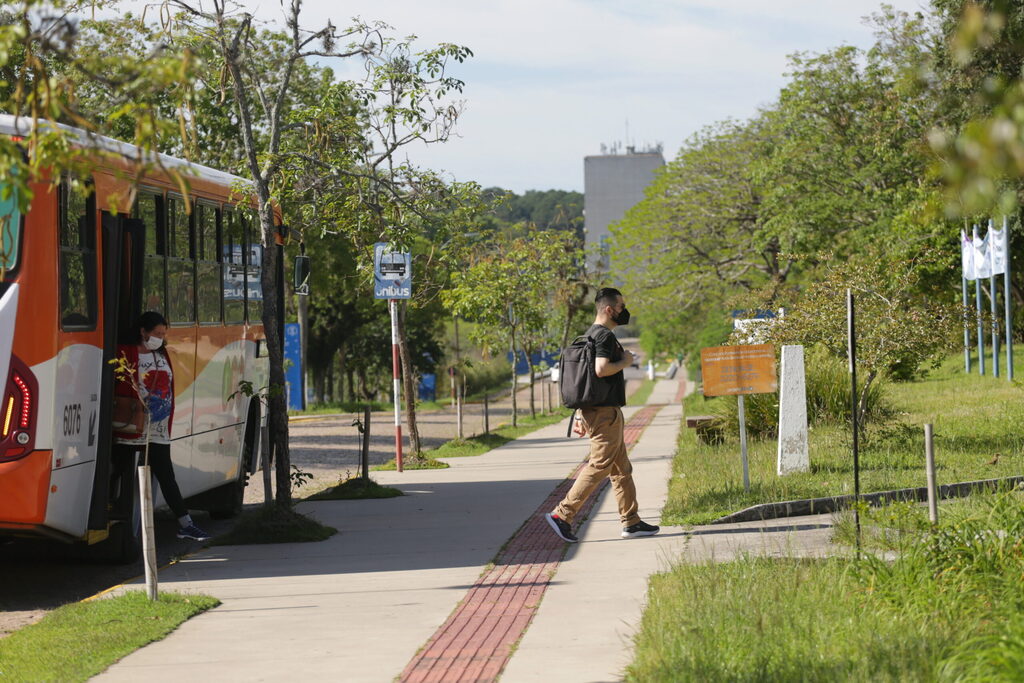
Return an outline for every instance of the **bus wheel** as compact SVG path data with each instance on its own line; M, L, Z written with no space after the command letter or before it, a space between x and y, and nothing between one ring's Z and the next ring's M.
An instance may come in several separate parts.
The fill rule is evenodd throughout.
M207 509L211 517L215 519L224 519L233 517L238 515L242 509L245 489L249 473L243 470L235 481L221 486L209 492Z

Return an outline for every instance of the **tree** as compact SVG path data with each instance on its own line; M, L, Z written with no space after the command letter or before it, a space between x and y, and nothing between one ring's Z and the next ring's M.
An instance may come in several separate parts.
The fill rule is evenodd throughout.
M921 262L933 257L929 254L917 259L893 261L876 251L853 261L844 259L828 260L824 276L786 302L786 315L776 319L766 330L764 342L780 346L784 344L821 345L836 357L845 358L848 354L846 293L849 289L855 296L857 365L865 371L857 409L859 424L866 425L866 408L871 386L877 380L897 369L905 375L912 375L928 364L935 366L957 343L966 313L962 307L922 296L917 289ZM763 305L763 301L753 300L752 306Z
M224 97L230 97L236 112L248 174L251 179L262 243L263 322L270 364L269 419L276 462L276 502L287 507L291 505L290 464L286 400L284 394L283 341L280 336L281 310L278 291L278 252L276 246L280 237L276 220L274 195L282 175L281 147L288 123L289 99L297 69L310 57L349 57L371 53L375 46L371 39L372 29L360 23L339 33L331 23L316 31L302 30L300 22L301 1L293 0L286 5L287 44L282 45L273 79L263 79L264 74L252 66L260 61L255 49L253 16L247 13L231 16L223 2L216 0L210 12L179 0L168 0L167 7L179 11L174 23L180 32L169 36L190 42L199 40L207 48L216 68L223 69ZM262 143L256 135L262 130L266 136ZM354 40L339 50L339 42Z
M513 427L518 424L517 380L515 359L527 338L539 336L546 327L551 305L549 299L550 272L546 264L551 253L550 241L540 232L525 238L502 238L489 245L485 252L477 253L469 266L452 273L451 286L441 294L442 300L452 313L477 324L471 333L471 339L489 352L508 349L513 355L511 383Z
M140 151L122 174L130 180L142 178L146 171L161 164L154 152L160 148L160 140L180 129L195 76L195 65L190 54L158 49L143 55L109 55L89 50L80 38L73 15L81 9L81 3L58 0L44 4L36 0L26 0L18 7L7 5L0 13L0 110L17 116L27 131L22 140L0 137L0 197L7 199L14 196L23 212L32 198L32 183L43 181L57 182L65 172L71 173L76 188L84 194L92 190L76 179L89 177L106 153L95 143L96 135L111 135L135 144ZM86 77L108 92L109 112L105 120L93 121L77 93L77 82ZM7 252L13 247L0 224L0 279L7 262ZM172 169L162 169L187 191L187 176ZM70 124L86 131L85 137L49 124ZM121 198L124 208L131 204L131 196Z

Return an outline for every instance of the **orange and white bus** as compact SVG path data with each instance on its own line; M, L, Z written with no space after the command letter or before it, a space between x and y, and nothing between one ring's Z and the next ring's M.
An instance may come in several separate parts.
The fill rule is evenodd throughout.
M133 190L117 167L138 155L135 147L106 138L90 140L110 153L86 181L93 189L87 196L73 190L68 178L33 185L34 197L25 215L18 214L12 201L0 203L0 211L10 215L0 254L3 276L0 282L0 513L0 535L36 535L89 544L113 558L128 559L137 553L139 524L133 482L119 481L111 462L112 441L113 359L117 344L133 335L133 325L143 310L159 310L170 322L166 341L172 358L176 392L171 451L177 481L191 508L226 517L240 510L247 474L256 469L264 420L258 399L234 396L242 379L259 388L267 383L268 361L261 316L260 251L258 233L236 206L241 178L163 155L159 166L180 171L190 178L187 198L162 169L144 176L128 213L122 204ZM27 121L0 115L0 136L26 136Z

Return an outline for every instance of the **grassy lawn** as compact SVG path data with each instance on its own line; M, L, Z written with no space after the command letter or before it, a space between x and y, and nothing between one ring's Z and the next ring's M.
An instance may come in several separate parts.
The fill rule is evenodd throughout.
M559 422L570 415L571 411L567 409L561 409L549 415L538 414L536 418L520 417L517 426L503 425L485 435L480 435L461 440L457 439L452 440L435 449L426 450L422 453L428 464L427 468L442 468L448 465L436 459L441 458L464 457L480 455L545 426ZM370 469L376 470L395 470L394 459ZM413 469L414 458L406 456L403 461L403 467Z
M121 658L149 643L161 639L191 617L220 604L217 599L208 596L161 593L158 601L150 602L142 591L135 591L116 597L69 604L52 611L37 623L25 627L0 640L0 679L14 681L84 681L101 672Z
M680 565L651 579L648 600L627 681L806 681L829 680L886 681L1018 681L1024 668L1024 596L1019 588L1024 562L1024 495L1009 493L960 501L940 516L940 527L932 536L921 527L919 507L903 506L871 513L893 533L889 544L901 550L894 561L870 555L819 560L748 558L721 564Z
M650 396L653 391L655 384L655 380L643 379L640 386L637 389L627 400L627 406L641 406L645 405Z
M921 382L889 383L885 394L898 415L891 423L870 429L860 452L862 492L925 486L923 423L934 423L938 484L1022 474L1024 466L1024 386L1001 379L964 374L962 356L953 356ZM853 493L853 478L849 426L834 424L812 425L809 436L811 472L778 477L775 472L777 447L775 439L749 442L750 494L743 491L738 435L730 435L726 444L708 445L697 441L694 430L682 428L668 498L661 520L668 524L699 524L758 503ZM687 415L711 413L711 401L736 400L727 397L708 401L697 395L688 397L683 405ZM1016 364L1015 375L1024 378L1024 361ZM1024 347L1019 349L1014 358L1024 359Z

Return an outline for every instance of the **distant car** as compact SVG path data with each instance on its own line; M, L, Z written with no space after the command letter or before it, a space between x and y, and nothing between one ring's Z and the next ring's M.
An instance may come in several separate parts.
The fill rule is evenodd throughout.
M559 382L559 367L560 365L557 361L552 367L550 371L550 378L552 382Z

